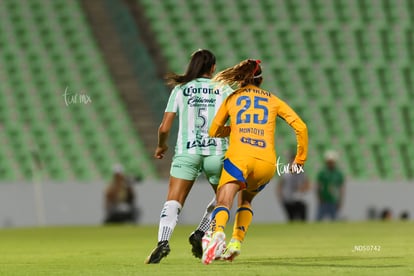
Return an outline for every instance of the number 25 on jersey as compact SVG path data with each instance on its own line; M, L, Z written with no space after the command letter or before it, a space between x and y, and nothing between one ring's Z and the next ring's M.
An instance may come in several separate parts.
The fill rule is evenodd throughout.
M242 108L237 112L236 124L247 123L251 123L251 115L253 115L253 124L266 124L268 120L268 108L262 103L269 102L267 98L255 96L253 99L253 108L252 105L251 98L248 96L241 96L237 98L236 105ZM250 114L249 109L255 108L255 111L261 112L259 113ZM262 110L262 112L259 111Z

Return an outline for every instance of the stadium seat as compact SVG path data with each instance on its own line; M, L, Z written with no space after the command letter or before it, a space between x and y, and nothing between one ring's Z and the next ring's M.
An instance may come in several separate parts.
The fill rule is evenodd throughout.
M189 54L198 48L210 48L216 55L219 70L250 57L263 59L264 87L288 102L307 122L312 143L309 160L309 171L317 171L324 150L333 147L345 156L344 169L354 178L413 178L413 162L407 160L414 156L412 146L414 114L409 104L414 97L414 38L412 1L398 0L369 1L277 0L250 1L242 0L219 1L173 0L160 1L136 0L143 9L151 28L171 71L182 72ZM57 129L56 137L64 136L70 130L80 132L62 140L66 146L71 138L86 140L79 150L89 152L81 156L75 149L70 158L78 164L84 156L94 161L104 157L104 162L93 166L91 175L102 174L110 165L109 159L124 159L131 169L138 165L145 169L147 161L133 156L139 156L140 141L132 142L136 136L131 130L131 123L115 125L113 121L128 121L115 89L105 72L103 62L97 54L94 43L78 1L31 1L27 8L16 1L7 0L0 4L4 11L0 11L0 57L8 80L6 85L1 86L0 105L0 122L16 118L19 125L32 124L28 132L43 144L48 140L51 125ZM79 91L87 86L95 105L65 107L62 102L49 96L69 84L76 83L71 89ZM147 70L137 75L144 81L156 70L143 45L132 45L129 50L137 73L145 63ZM148 83L142 89L152 101L148 104L155 110L165 107L166 97L160 92L167 89L160 84ZM292 145L290 128L281 123L278 127L279 152L284 153L286 148ZM124 30L125 41L137 31L120 11L116 16L120 30ZM23 143L21 132L5 122L5 138L15 139L13 149ZM47 118L48 130L32 122L40 118ZM39 90L34 96L22 97L24 89ZM75 165L78 174L88 176L82 166ZM51 173L60 177L62 171L57 168ZM18 170L7 177L18 177ZM16 148L23 163L28 163ZM61 167L70 162L64 158ZM29 44L36 38L40 43ZM14 169L12 160L7 167ZM64 124L69 118L73 123ZM1 156L0 162L8 160ZM118 133L127 133L124 138ZM27 50L27 56L20 53ZM26 85L30 80L34 85Z
M214 35L221 38L222 33L227 34L228 40L222 47L223 51L216 50L219 62L231 65L240 61L241 57L254 53L264 58L264 73L269 82L265 81L265 86L292 105L307 121L311 140L311 152L320 156L309 158L316 163L309 164L311 170L317 169L324 151L332 146L345 155L344 169L355 178L395 178L403 177L397 169L387 169L391 164L398 164L407 171L408 166L401 162L401 152L391 143L382 149L378 147L381 140L405 142L407 138L396 133L405 133L412 136L412 113L403 104L414 96L414 75L410 61L414 60L411 49L414 42L409 10L410 4L403 1L350 1L346 0L330 1L313 0L306 2L295 0L260 1L256 3L234 0L225 2L221 1L210 1L213 11L209 24L213 26L219 24L220 28ZM181 61L180 53L186 53L192 50L189 45L170 40L169 48L173 48L177 55L169 54L167 58L170 65L175 66ZM160 31L164 22L169 22L168 12L157 17L154 11L159 3L151 5L147 0L144 8L150 13L151 19ZM282 148L290 143L285 138L290 131L279 123L277 138ZM190 27L180 23L178 27L183 34L193 31L194 26ZM203 36L206 45L216 45L209 42L211 35ZM165 43L161 33L156 33L156 38ZM388 154L392 155L391 161L381 161ZM239 12L230 14L224 13L230 8ZM163 26L174 31L174 26ZM194 20L189 13L189 21ZM380 173L378 167L385 169ZM243 26L242 33L239 26Z
M8 168L9 172L0 171L0 180L20 180L32 178L33 162L30 152L36 149L44 165L43 178L63 181L75 178L86 181L100 179L107 175L103 168L110 170L110 164L123 162L116 156L102 153L115 151L109 131L104 128L101 113L107 118L112 116L123 122L129 120L123 107L93 38L79 1L74 1L32 0L24 4L17 1L6 0L1 3L0 14L0 55L6 80L0 89L0 121L5 134L4 138L10 143L12 156L6 159L0 151L1 168ZM140 138L131 131L133 139L127 140L132 145L126 153L128 160L138 155L144 156L134 164L134 169L125 165L126 171L143 169L143 162L150 178L154 176L151 164L142 153L142 144L136 141ZM67 86L72 94L89 94L96 106L79 104L66 105L63 95ZM88 148L87 140L92 137L104 137L100 140L94 140L99 147ZM130 132L131 124L124 124L118 131L122 133ZM102 112L107 104L106 110L113 110L112 115Z

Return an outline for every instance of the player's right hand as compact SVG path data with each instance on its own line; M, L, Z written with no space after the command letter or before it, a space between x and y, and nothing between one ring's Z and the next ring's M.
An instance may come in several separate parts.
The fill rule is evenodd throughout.
M300 174L298 173L304 172L303 165L304 164L298 164L300 163L293 162L293 163L290 169L291 171L291 173Z

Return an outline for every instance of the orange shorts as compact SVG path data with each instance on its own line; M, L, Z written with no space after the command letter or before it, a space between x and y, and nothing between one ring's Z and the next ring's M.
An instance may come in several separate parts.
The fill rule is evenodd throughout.
M267 183L271 180L274 175L276 168L275 164L270 163L253 157L235 158L228 157L224 160L223 167L219 183L218 190L222 186L230 182L238 182L242 183L240 189L250 191L248 192L256 193L262 190Z

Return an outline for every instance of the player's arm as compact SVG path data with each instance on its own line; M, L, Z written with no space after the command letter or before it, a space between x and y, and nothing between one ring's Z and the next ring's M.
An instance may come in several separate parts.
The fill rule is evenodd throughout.
M315 189L316 193L317 200L320 204L321 200L322 184L322 172L319 172L317 176L316 185L316 191Z
M340 209L341 209L342 206L344 202L345 192L345 180L343 176L342 175L342 180L340 188L340 193L339 200L337 208Z
M169 133L171 129L176 113L172 112L165 112L164 115L163 119L159 127L158 132L158 142L157 147L155 151L154 157L158 159L162 159L163 158L165 153L168 149L167 141L168 139Z
M115 201L114 199L114 195L113 190L109 187L108 187L105 194L105 209L108 211L110 211Z
M231 128L230 127L225 125L227 121L229 116L228 111L226 104L226 100L220 107L212 122L212 123L209 129L209 135L212 137L226 137L230 135Z
M171 129L174 119L178 110L178 103L180 100L180 95L182 95L180 88L177 85L171 92L163 118L158 130L158 142L157 147L153 156L158 159L163 159L165 152L169 149L167 144L169 133Z
M231 130L230 126L219 126L217 123L213 122L211 126L209 131L209 135L212 137L218 137L222 138L227 137L230 135Z
M284 179L285 178L281 177L278 183L276 191L276 195L279 201L281 202L283 201L282 194L283 187L284 183Z
M297 153L294 162L299 165L304 165L307 158L308 146L308 133L306 124L302 120L291 107L287 105L283 100L279 100L279 104L280 106L279 110L278 115L288 123L294 130L296 135L297 145Z

